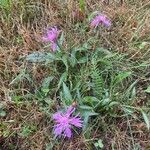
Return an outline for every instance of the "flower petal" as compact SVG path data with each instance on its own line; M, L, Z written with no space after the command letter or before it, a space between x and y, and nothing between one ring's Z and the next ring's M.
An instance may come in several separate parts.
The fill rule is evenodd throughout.
M77 117L79 118L76 117L74 117L70 119L69 122L70 124L75 126L78 127L82 127L83 120L82 122L81 118Z
M103 24L108 27L112 26L111 25L111 22L110 21L106 19L106 20L103 21Z
M57 120L61 119L62 115L60 112L58 112L54 114L53 117L54 120Z
M58 125L54 126L54 134L57 136L61 135L63 131L63 127L61 125Z
M71 129L69 127L65 129L64 132L64 136L70 138L71 138L72 134Z
M70 116L75 110L75 108L71 106L67 109L66 115L68 116L66 117L70 117Z
M94 28L95 27L96 28L99 24L99 20L100 19L97 18L93 19L90 25L90 26Z

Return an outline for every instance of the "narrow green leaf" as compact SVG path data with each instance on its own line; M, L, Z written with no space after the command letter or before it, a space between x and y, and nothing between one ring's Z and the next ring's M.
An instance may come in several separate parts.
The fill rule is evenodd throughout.
M76 52L77 51L73 50L70 57L69 56L69 61L72 67L74 67L75 66L77 62L76 56Z
M67 79L67 72L64 72L61 76L59 82L58 81L58 85L57 89L59 89L63 82L65 82Z
M130 85L125 94L128 100L130 100L134 99L134 98L136 95L136 90L135 85L137 84L138 80L135 81Z
M62 46L62 45L64 41L64 32L62 32L60 37L58 41L60 46Z
M146 93L150 93L150 87L149 85L145 91Z
M66 71L68 71L69 66L68 65L67 56L65 54L62 58L62 60L63 62L66 67Z
M148 130L150 129L150 121L147 115L144 111L141 110L141 112L143 116L143 118L147 126Z
M42 85L42 89L48 89L49 87L50 82L55 78L52 76L48 76L50 77L47 77L43 80Z
M69 89L63 81L63 90L64 98L67 100L71 100L72 101L73 100Z

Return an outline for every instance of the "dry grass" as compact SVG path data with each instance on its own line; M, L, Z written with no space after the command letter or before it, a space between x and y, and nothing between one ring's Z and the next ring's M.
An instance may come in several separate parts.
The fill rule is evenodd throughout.
M93 143L100 138L104 140L105 150L113 149L112 145L117 150L123 150L130 149L137 144L140 144L143 150L147 150L150 149L149 139L150 141L150 135L145 128L145 125L131 120L125 121L125 119L113 122L113 127L106 127L106 129L101 129L101 123L97 123L95 128L90 127L88 132L93 136L86 138L86 133L76 137L70 141L62 140L58 143L53 139L53 135L50 132L52 128L50 119L40 110L40 106L31 98L32 102L21 101L14 103L12 97L20 94L23 100L25 100L24 96L35 88L41 85L41 82L44 77L51 73L51 70L42 66L36 65L31 65L22 60L23 58L32 51L44 51L43 44L40 39L41 36L47 27L55 25L59 26L65 33L65 38L64 45L66 49L70 49L68 42L69 40L74 45L78 45L82 41L86 41L91 35L90 30L83 34L76 29L72 28L78 23L83 22L88 23L86 18L92 11L100 10L109 16L113 22L113 25L111 29L102 33L104 34L99 36L99 41L98 45L122 53L128 54L131 60L149 61L150 56L150 43L149 43L140 49L139 46L143 42L149 42L150 26L150 12L149 8L150 4L149 0L142 0L133 2L120 0L120 2L109 1L107 2L87 0L85 14L82 14L79 10L79 5L77 1L70 0L63 4L61 1L47 0L30 1L25 0L15 1L11 6L10 10L5 11L0 9L1 16L0 21L0 96L0 100L4 105L7 115L6 117L0 118L0 149L5 150L17 149L20 150L42 150L46 149L46 144L49 143L50 145L55 144L53 149L58 150L76 150L93 149ZM10 84L20 72L20 71L28 68L31 72L33 84L24 79L14 84ZM22 128L25 126L33 126L36 128L26 137L21 136ZM145 102L145 98L141 100ZM105 126L109 126L108 122ZM129 130L133 131L131 136L131 132ZM141 101L139 95L139 101Z

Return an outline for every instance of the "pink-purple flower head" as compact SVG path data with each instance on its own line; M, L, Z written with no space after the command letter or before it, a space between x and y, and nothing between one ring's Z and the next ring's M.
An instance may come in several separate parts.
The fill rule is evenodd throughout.
M44 42L50 42L51 43L51 47L52 51L56 51L57 47L57 40L60 33L60 31L57 27L53 27L48 30L47 31L46 35L43 36L42 39Z
M75 108L71 106L70 106L65 113L61 112L58 112L53 115L53 119L54 119L56 124L54 126L54 133L56 137L59 136L59 137L62 136L69 138L73 137L72 136L72 128L75 127L81 128L82 126L83 121L82 121L80 116L79 115L78 113L76 116L73 116L73 114L75 110Z
M102 24L107 27L110 27L111 25L111 21L105 16L107 15L105 15L99 14L101 15L97 15L91 22L90 25L92 28L96 28L97 27L101 24Z

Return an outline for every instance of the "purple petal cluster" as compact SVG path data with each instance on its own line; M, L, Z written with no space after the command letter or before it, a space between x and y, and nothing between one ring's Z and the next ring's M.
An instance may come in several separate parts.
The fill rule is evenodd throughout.
M111 25L111 21L104 15L98 15L91 21L90 26L93 28L95 28L101 24L102 24L107 27L110 27Z
M71 106L70 106L65 113L59 112L58 112L53 115L53 119L55 120L56 125L54 125L54 134L57 136L61 136L61 135L65 137L70 138L72 137L72 127L74 126L80 128L82 127L82 121L80 116L79 115L79 114L75 116L72 115L75 110L75 108Z
M58 27L52 27L54 28L50 28L49 31L48 29L46 35L44 36L43 37L42 39L44 40L42 41L49 42L51 43L51 47L52 51L56 51L57 47L57 40L60 32L61 31L56 28Z

